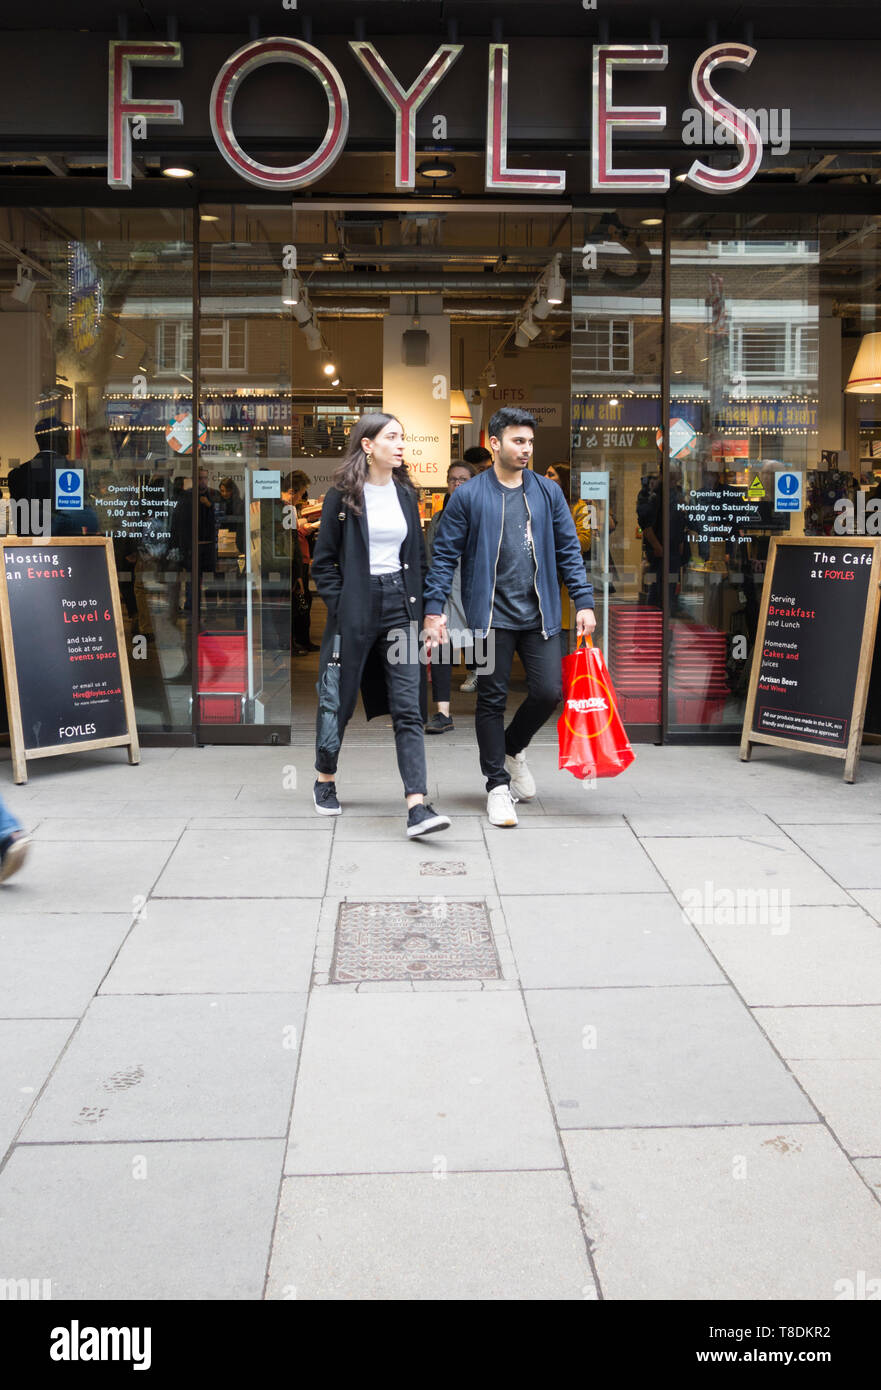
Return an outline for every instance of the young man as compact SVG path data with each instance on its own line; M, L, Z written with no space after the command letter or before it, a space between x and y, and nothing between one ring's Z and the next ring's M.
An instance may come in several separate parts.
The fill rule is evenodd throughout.
M443 611L457 563L462 559L462 590L468 624L477 634L488 634L488 665L477 672L476 726L481 768L486 778L488 819L495 826L516 826L515 799L530 800L537 791L523 751L561 702L561 609L558 570L575 604L577 635L586 636L595 630L594 601L569 507L560 487L531 471L536 421L525 411L506 406L492 417L489 427L493 466L452 495L439 523L425 588L425 630L432 647L443 638ZM527 675L527 696L505 730L504 718L513 657L517 651Z

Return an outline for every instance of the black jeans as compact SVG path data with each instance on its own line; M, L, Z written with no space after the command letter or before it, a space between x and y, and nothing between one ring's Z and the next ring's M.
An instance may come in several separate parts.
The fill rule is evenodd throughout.
M406 796L417 794L427 795L427 775L420 693L421 667L418 658L418 630L411 618L406 594L400 573L371 576L369 596L371 618L366 651L378 648L383 660L387 696L393 724L398 765ZM322 768L321 772L336 773L336 768Z
M482 772L486 778L486 790L509 784L511 779L505 768L505 758L521 752L550 717L562 699L561 643L559 634L545 640L539 630L525 631L492 628L494 643L489 649L494 655L493 670L485 672L478 667L477 680L476 731ZM506 703L514 652L519 655L525 669L527 681L527 696L517 710L506 731L504 724Z

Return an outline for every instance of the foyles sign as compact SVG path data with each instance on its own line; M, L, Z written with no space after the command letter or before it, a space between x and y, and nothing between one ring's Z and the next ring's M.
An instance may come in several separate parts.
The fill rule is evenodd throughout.
M328 173L345 148L349 126L349 98L339 71L319 49L298 38L280 36L255 40L236 50L217 73L209 100L212 133L223 158L242 177L260 188L291 192L311 185ZM322 86L328 109L327 129L316 149L302 162L282 167L264 164L247 153L236 138L232 112L236 95L248 75L267 64L289 64L305 70ZM667 107L619 105L614 102L613 86L616 70L664 70L669 62L667 45L606 44L593 46L592 81L591 186L593 191L664 192L670 185L670 168L616 168L613 156L614 134L663 129L667 123ZM113 40L109 46L109 118L108 183L116 189L132 187L132 124L138 123L140 133L153 121L181 124L183 120L183 102L132 95L133 68L144 65L181 67L183 55L180 42ZM739 148L739 158L729 169L714 169L696 158L687 173L688 183L711 193L734 192L748 183L760 168L764 141L754 117L720 97L712 84L716 68L750 68L757 50L740 42L715 43L699 55L690 76L693 99L711 127L725 134ZM416 114L461 56L462 44L442 44L406 90L372 43L353 40L350 49L395 116L395 186L401 191L415 188ZM566 187L566 171L511 168L508 154L509 46L502 42L489 44L485 187L490 192L562 193Z

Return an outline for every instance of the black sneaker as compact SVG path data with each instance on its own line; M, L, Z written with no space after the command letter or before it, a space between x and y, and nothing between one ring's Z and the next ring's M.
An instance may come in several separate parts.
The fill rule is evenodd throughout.
M425 734L441 734L453 730L454 724L451 717L438 712L425 724Z
M315 810L320 815L331 816L340 815L342 809L336 795L335 782L320 782L316 780L313 789L313 799Z
M416 805L409 809L407 824L407 836L412 838L421 836L445 829L450 827L451 823L448 817L438 813L427 803Z

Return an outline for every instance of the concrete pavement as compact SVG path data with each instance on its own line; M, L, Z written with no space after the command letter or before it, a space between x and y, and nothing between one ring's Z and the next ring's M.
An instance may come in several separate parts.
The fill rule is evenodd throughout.
M148 751L134 770L117 751L32 763L28 787L15 789L2 763L3 793L37 840L27 869L0 889L0 1279L49 1279L55 1299L843 1299L881 1277L881 769L871 752L856 786L844 786L837 764L764 749L742 766L734 748L640 748L632 770L589 791L557 768L552 725L529 756L540 792L514 831L489 828L470 727L428 741L431 797L455 822L447 834L407 843L390 730L352 727L338 780L345 815L330 821L312 815L310 747ZM332 981L341 903L432 903L439 933L456 902L485 905L491 929L495 978Z

